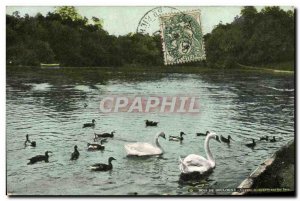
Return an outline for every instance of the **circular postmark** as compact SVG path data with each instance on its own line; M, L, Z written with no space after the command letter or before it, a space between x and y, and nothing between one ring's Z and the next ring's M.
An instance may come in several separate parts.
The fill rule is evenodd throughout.
M159 16L163 14L174 12L179 12L181 11L175 8L176 7L166 6L159 6L161 7L156 7L152 9L145 13L143 17L140 20L137 27L136 31L137 33L153 35L157 33L159 33L160 26L159 21Z

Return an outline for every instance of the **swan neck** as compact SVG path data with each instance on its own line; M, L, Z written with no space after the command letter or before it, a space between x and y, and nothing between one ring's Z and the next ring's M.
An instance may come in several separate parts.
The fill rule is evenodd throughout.
M156 136L155 139L155 144L157 147L161 147L158 140L159 136Z
M205 141L204 148L205 146L205 150L207 157L207 159L211 162L213 167L215 166L215 163L214 158L211 152L209 145L209 140L212 138L208 137L207 137Z
M159 143L159 139L158 141L159 136L158 134L155 138L155 145L162 150L163 153L164 151L160 144Z

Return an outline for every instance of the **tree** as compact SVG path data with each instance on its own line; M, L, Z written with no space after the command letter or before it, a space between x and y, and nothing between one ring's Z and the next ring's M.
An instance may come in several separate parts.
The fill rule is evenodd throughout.
M98 27L98 29L102 29L103 27L103 19L98 18L93 16L92 18L92 22L93 20L94 25Z
M64 66L120 66L125 65L148 66L150 67L163 65L163 56L161 44L161 39L159 35L154 35L131 33L121 36L113 36L103 29L103 19L96 17L92 17L92 23L88 23L88 19L79 15L75 7L69 6L56 7L55 12L50 12L45 16L39 13L35 16L26 15L22 18L17 10L13 15L6 15L6 45L7 63L14 65L38 65L41 63L59 63ZM207 58L206 62L209 66L232 67L238 63L248 65L255 65L294 60L295 29L294 15L294 11L285 11L277 7L266 7L259 12L253 7L244 7L241 11L241 15L235 17L232 23L216 25L212 31L204 36ZM197 63L196 64L203 65L203 63Z
M241 17L235 17L233 23L224 25L222 24L217 25L213 30L211 34L207 34L205 38L207 60L209 64L219 66L234 66L234 63L239 63L249 65L257 65L294 60L294 14L290 11L285 11L277 7L266 7L259 12L258 13L255 7L244 7L241 11Z
M78 12L76 8L73 6L59 6L61 7L56 7L55 12L55 13L59 14L62 18L63 19L71 19L73 21L82 20L83 18Z

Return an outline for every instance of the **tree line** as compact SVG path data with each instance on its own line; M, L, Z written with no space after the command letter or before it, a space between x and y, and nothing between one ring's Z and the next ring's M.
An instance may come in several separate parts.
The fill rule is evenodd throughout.
M102 28L103 20L95 17L90 20L82 16L76 11L75 7L67 6L57 7L54 12L50 12L45 16L39 13L34 16L25 15L22 18L17 10L11 15L6 15L6 61L8 65L35 66L40 65L40 63L59 63L63 66L124 66L128 65L145 66L163 66L163 60L160 35L145 35L137 33L132 33L122 36L109 35L109 33ZM294 15L294 11L285 11L277 7L265 7L259 12L253 7L244 7L241 11L240 16L237 16L232 23L224 24L220 22L212 31L204 36L207 58L205 62L194 63L193 65L202 65L228 67L234 66L237 64L252 65L256 65L288 61L294 60L294 50L295 36Z

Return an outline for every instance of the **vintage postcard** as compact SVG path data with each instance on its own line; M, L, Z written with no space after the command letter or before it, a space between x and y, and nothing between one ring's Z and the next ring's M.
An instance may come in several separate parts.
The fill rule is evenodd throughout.
M295 8L291 6L197 6L190 7L170 6L114 6L6 6L6 195L11 196L230 196L272 195L295 196L295 44Z

